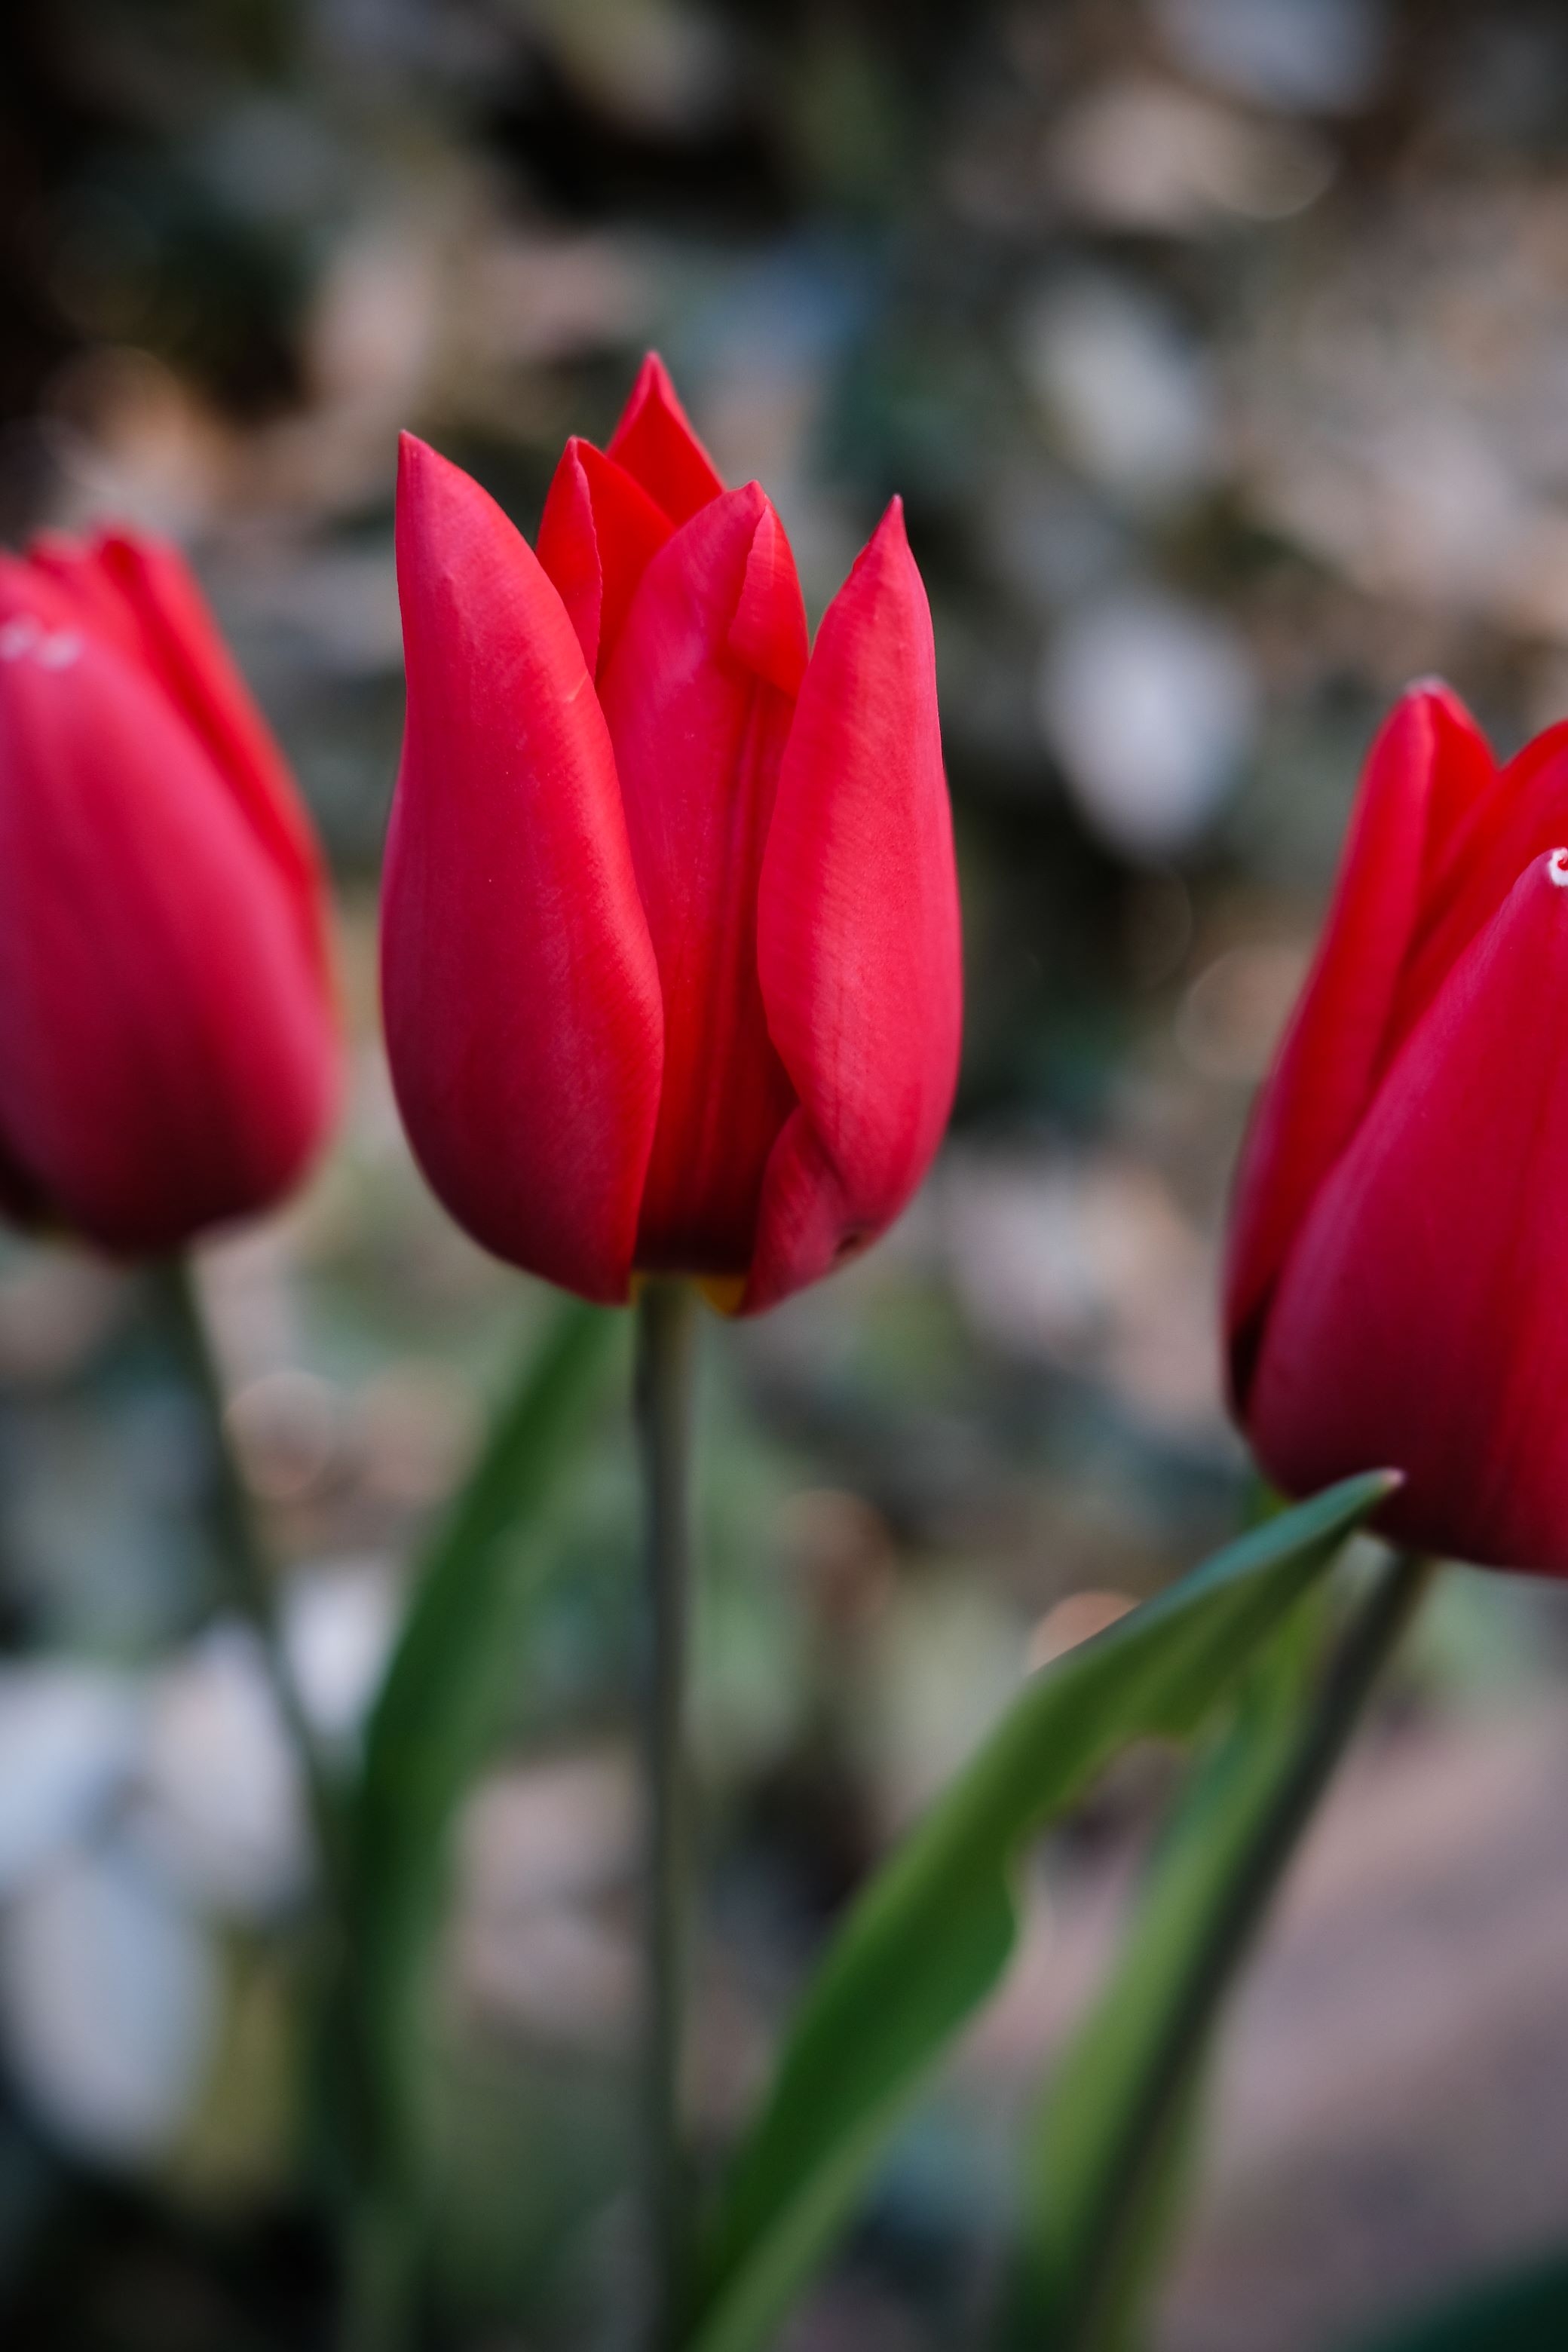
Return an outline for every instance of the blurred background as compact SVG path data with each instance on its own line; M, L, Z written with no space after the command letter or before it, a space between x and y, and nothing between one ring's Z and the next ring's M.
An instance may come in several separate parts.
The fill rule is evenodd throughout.
M1246 1469L1219 1397L1215 1272L1226 1178L1248 1099L1302 972L1370 730L1406 678L1442 670L1508 750L1568 704L1568 16L1544 0L14 0L0 30L0 530L121 516L187 543L331 846L355 1045L351 1111L325 1171L290 1213L205 1255L235 1433L280 1559L289 1641L322 1736L352 1751L416 1549L549 1299L468 1245L422 1190L398 1131L375 1028L374 887L402 715L391 514L395 429L410 425L478 475L530 531L564 436L605 437L645 346L658 344L728 479L763 478L795 541L815 620L894 488L931 593L966 905L968 1048L952 1139L917 1207L866 1264L749 1328L706 1326L699 1742L709 1868L696 2099L715 2144L755 2094L779 2015L842 1897L1037 1662L1175 1574L1236 1525ZM236 2352L327 2343L330 2260L305 2192L315 2085L295 1932L310 1870L299 1792L248 1636L227 1612L199 1509L200 1431L137 1279L61 1247L0 1247L0 2331L21 2352ZM1158 2352L1314 2352L1558 2235L1568 2193L1568 1614L1549 1589L1454 1571L1314 1838L1230 2024L1197 2205L1156 2326ZM527 1559L527 1629L508 1720L466 1815L442 1978L444 2170L432 2343L491 2351L597 2342L624 2200L633 1980L635 1503L622 1390L611 1380L595 1445ZM909 2352L973 2344L1007 2235L1012 2149L1052 2043L1104 1966L1170 1767L1135 1759L1039 1860L1017 1972L900 2141L861 2229L788 2338L795 2352Z

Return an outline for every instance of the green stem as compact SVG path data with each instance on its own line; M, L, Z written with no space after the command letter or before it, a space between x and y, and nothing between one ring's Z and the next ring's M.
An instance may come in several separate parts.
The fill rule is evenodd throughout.
M1090 2352L1102 2342L1129 2240L1173 2131L1180 2127L1190 2086L1219 2011L1322 1795L1352 1737L1368 1698L1435 1576L1438 1563L1422 1555L1393 1554L1340 1641L1278 1780L1191 1958L1161 2038L1125 2119L1119 2152L1108 2168L1100 2208L1083 2234L1087 2252L1066 2302L1057 2309L1052 2352Z
M645 1492L644 1555L647 1637L644 1715L648 1821L645 1922L647 1983L644 2204L650 2296L649 2345L668 2344L675 2324L685 2247L688 2168L680 2105L689 1937L692 1839L684 1725L690 1588L690 1475L696 1293L686 1282L653 1279L643 1286L637 1304L636 1409Z
M202 1404L209 1433L209 1510L235 1606L248 1619L259 1638L275 1699L300 1768L325 1884L335 1897L343 1892L342 1832L336 1790L300 1695L282 1634L273 1579L248 1492L228 1436L224 1390L190 1260L183 1256L163 1262L153 1273L158 1299L188 1384Z
M203 1407L208 1435L208 1508L232 1602L250 1622L259 1640L273 1695L300 1768L318 1852L324 1900L318 1918L330 1942L324 1969L348 2000L334 2055L342 2067L353 2202L344 2242L346 2277L342 2341L344 2352L395 2352L406 2341L413 2265L405 2231L390 2223L374 2179L377 2151L367 2140L372 2120L365 2086L360 2017L353 1998L358 1978L349 1857L340 1796L302 1700L283 1635L274 1578L244 1475L228 1435L226 1395L191 1261L182 1255L153 1269L157 1298L188 1385Z
M395 2198L363 2198L353 2216L346 2238L343 2307L337 2339L339 2352L403 2352L413 2332L421 2247L417 2221Z

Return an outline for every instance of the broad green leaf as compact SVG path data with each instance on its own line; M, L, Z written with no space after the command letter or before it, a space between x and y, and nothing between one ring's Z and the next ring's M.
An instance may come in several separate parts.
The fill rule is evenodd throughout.
M1426 2314L1391 2334L1356 2340L1355 2352L1560 2352L1568 2342L1568 2257L1560 2252L1530 2268L1488 2283L1439 2310Z
M736 2158L691 2292L682 2352L748 2352L763 2342L832 2242L900 2112L952 2036L999 1980L1016 1940L1013 1869L1020 1850L1125 1745L1142 1735L1190 1736L1243 1670L1267 1636L1396 1481L1378 1472L1348 1481L1244 1536L1185 1579L1033 1678L968 1765L877 1874L836 1937L805 1996L762 2116Z
M1210 2032L1201 2012L1193 2034L1192 2000L1217 1919L1231 1896L1299 1748L1300 1710L1312 1687L1322 1647L1324 1611L1305 1605L1292 1613L1245 1680L1232 1722L1192 1768L1156 1852L1112 1977L1058 2063L1044 2105L1030 2168L1023 2273L1010 2337L1019 2345L1050 2346L1053 2352L1125 2352L1181 2210L1198 2126Z
M537 1521L585 1439L620 1318L573 1303L562 1306L543 1343L531 1348L469 1476L424 1556L407 1617L372 1716L351 1818L354 1917L352 1990L362 2039L358 2095L370 2108L363 2126L396 2170L405 2162L419 2103L427 1971L441 1912L449 1832L457 1809L488 1748L519 1665L522 1622L537 1588L517 1554L518 1539Z

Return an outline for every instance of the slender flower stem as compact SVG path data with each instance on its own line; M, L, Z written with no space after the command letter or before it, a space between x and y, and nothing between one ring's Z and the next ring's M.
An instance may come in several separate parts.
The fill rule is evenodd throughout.
M690 1589L690 1470L697 1293L685 1282L657 1280L647 1282L637 1302L636 1411L645 1491L644 1553L647 1638L644 1720L649 1811L645 1916L647 1978L644 2190L650 2299L649 2346L667 2344L675 2321L686 2231L686 2154L681 2116L681 2083L689 1954L692 1843L689 1790L683 1734Z
M1053 2341L1060 2352L1089 2352L1100 2345L1124 2254L1124 2231L1142 2208L1143 2193L1181 2113L1196 2060L1320 1801L1352 1737L1367 1701L1440 1565L1422 1554L1391 1554L1345 1631L1300 1726L1297 1740L1208 1925L1126 2124L1120 2158L1110 2168L1101 2210L1089 2236L1090 2252Z
M186 1380L203 1407L208 1433L208 1507L232 1601L258 1633L275 1700L300 1771L317 1848L324 1899L317 1919L329 1941L328 1980L354 1966L353 1890L339 1793L302 1700L279 1621L274 1580L247 1484L228 1434L225 1393L192 1264L186 1256L168 1260L153 1270L157 1297ZM399 2352L408 2336L414 2256L404 2214L388 2210L376 2174L380 2150L373 2143L357 2019L351 2009L342 2019L345 2041L338 2054L343 2072L353 2204L345 2236L345 2291L341 2340L344 2352Z
M416 2221L394 2199L363 2200L350 2225L346 2241L343 2309L336 2342L340 2352L403 2352L414 2330L416 2280L421 2246Z
M342 1832L336 1790L300 1691L279 1623L274 1583L247 1487L228 1435L224 1391L190 1259L183 1255L164 1262L153 1274L165 1325L177 1349L186 1380L202 1404L209 1430L209 1509L234 1603L251 1623L259 1638L273 1694L301 1771L324 1882L334 1897L342 1891Z

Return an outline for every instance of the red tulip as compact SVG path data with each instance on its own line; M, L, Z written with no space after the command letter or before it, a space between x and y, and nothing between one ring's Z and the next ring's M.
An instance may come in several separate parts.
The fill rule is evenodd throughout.
M960 1032L959 923L928 608L895 501L826 614L811 656L794 560L776 514L757 485L725 493L656 358L648 359L607 452L571 440L551 486L535 554L474 481L414 438L404 438L396 540L409 680L406 732L388 848L383 927L384 999L393 1074L405 1121L430 1182L458 1221L495 1253L596 1301L624 1301L634 1269L699 1276L721 1305L754 1311L817 1278L882 1231L906 1203L931 1160L952 1102Z
M203 1228L269 1204L289 1186L322 1137L336 1096L337 1061L321 868L308 822L279 756L236 673L192 578L172 547L112 534L86 546L45 538L25 560L0 555L0 1200L26 1221L60 1222L119 1253L163 1252Z
M1500 772L1473 721L1447 688L1412 688L1384 728L1369 761L1319 957L1258 1108L1242 1165L1230 1246L1227 1310L1235 1405L1266 1470L1294 1495L1372 1465L1399 1466L1407 1481L1384 1515L1387 1533L1412 1547L1483 1563L1568 1573L1568 1320L1559 1294L1568 1210L1568 726L1549 730Z

